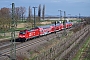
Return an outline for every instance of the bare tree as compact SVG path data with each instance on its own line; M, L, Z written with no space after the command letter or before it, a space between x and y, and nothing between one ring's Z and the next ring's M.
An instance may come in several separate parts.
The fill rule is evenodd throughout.
M30 6L29 5L28 11L28 15L27 20L28 26L29 28L32 24L33 26L32 14L32 10Z
M3 8L1 8L0 12L0 16L3 17L10 17L10 9L5 7Z
M3 31L4 33L4 37L5 35L5 33L8 29L9 31L10 25L11 20L10 9L5 7L3 8L1 8L0 13L0 31Z
M45 15L45 5L43 5L42 14L42 18L44 21Z
M9 25L11 21L10 8L9 8L3 7L5 8L1 8L0 13L0 18L2 19L0 19L2 23L2 25L5 24L8 26Z
M31 20L32 16L32 10L29 5L29 9L27 10L29 10L28 15L28 21L32 22L31 21L32 19Z
M40 22L41 18L40 20L41 16L41 3L38 8L38 19Z
M20 11L20 7L16 7L15 10L15 17L18 21L20 19L21 15Z
M23 22L23 18L26 11L26 8L21 6L20 8L20 12L22 20Z

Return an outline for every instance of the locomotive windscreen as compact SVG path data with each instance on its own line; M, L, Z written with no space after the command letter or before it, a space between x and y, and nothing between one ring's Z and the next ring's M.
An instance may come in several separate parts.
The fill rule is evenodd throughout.
M27 32L25 31L20 31L19 34L25 34Z

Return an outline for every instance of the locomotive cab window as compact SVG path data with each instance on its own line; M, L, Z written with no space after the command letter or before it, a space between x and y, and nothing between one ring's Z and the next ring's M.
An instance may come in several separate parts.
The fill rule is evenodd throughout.
M23 31L18 34L23 34L27 33Z

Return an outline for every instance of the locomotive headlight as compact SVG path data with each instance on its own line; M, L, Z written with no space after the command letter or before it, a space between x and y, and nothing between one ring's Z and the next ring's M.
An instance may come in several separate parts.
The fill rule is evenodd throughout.
M20 37L22 37L21 34Z
M25 37L24 35L23 37Z
M31 36L31 35L32 34L28 35Z

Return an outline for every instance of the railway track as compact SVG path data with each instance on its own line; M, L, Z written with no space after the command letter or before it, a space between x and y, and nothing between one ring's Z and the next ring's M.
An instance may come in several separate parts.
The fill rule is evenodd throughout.
M51 40L57 37L58 36L54 33L52 34L50 34L46 36L43 36L39 38L33 39L33 40L22 43L18 43L18 45L16 42L16 51L18 52L20 50L25 49L33 45L38 44L42 42L48 42L46 41ZM2 46L2 50L0 46L0 55L4 55L2 56L6 55L10 55L11 47L10 49L11 45L9 44L4 44L4 46ZM63 33L63 29L62 31L56 33L58 34L62 34ZM68 32L70 29L67 29ZM0 56L1 59L3 57L1 56ZM9 40L9 42L10 42L10 41ZM8 46L7 47L7 45L8 45Z
M0 49L4 48L2 47L6 47L10 46L11 43L10 40L6 40L8 39L0 41ZM60 32L62 32L61 30ZM75 27L75 26L74 25L74 27ZM58 32L57 31L57 33L58 33ZM19 40L19 42L20 42L20 41ZM17 44L17 43L16 42L16 44Z
M84 35L86 32L84 34L81 34L83 36L84 35L84 37L81 38L81 40L79 41L79 43L76 44L76 46L73 47L71 50L71 51L66 54L65 57L63 57L63 60L72 60L73 58L76 54L78 51L83 45L85 43L86 40L90 36L90 33L88 33L86 35ZM88 30L88 32L90 32L90 28L87 29ZM87 26L90 27L90 26ZM80 38L81 36L79 37ZM76 41L75 42L76 42Z
M0 41L0 46L4 45L11 42L9 41L11 40L3 40L5 41Z
M46 36L43 36L39 38L36 38L32 40L22 43L16 43L16 52L21 51L19 50L26 49L28 47L32 46L36 44L43 43L41 42L46 42L53 39L57 37L58 36L54 33L50 34ZM7 45L2 45L4 46L0 47L0 55L3 55L1 56L0 57L1 59L2 57L2 56L6 55L10 55L11 47L10 49L11 45L9 44L5 44ZM61 30L60 32L56 32L58 33L62 33ZM53 36L53 37L52 38L52 36ZM1 50L1 48L2 48L2 49Z
M0 41L0 50L2 50L7 48L11 46L11 44L10 40L3 40L5 41ZM46 39L41 38L44 37L48 39L45 40L50 40L51 39L52 39L52 35L55 36L55 33L53 33L49 35L40 37L38 38L31 39L30 41L33 40L37 39L38 40L44 40ZM16 42L15 41L16 45L21 44L21 42ZM56 33L59 34L60 32L60 34L64 31L60 31ZM51 38L50 37L46 37L49 36L51 35ZM69 30L69 29L68 28L68 30ZM27 40L27 42L28 42L28 41Z

